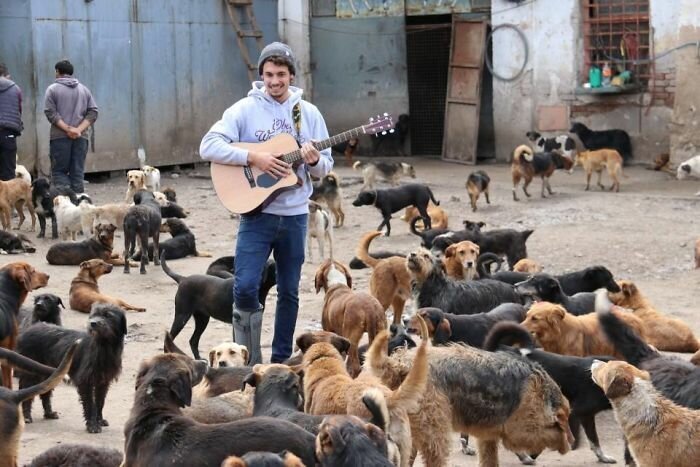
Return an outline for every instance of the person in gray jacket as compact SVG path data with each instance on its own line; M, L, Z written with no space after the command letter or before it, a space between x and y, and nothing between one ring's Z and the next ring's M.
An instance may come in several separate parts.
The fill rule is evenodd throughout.
M21 119L22 109L22 93L20 87L10 79L8 68L4 63L0 63L0 180L5 181L15 178L16 161L17 153L17 138L21 133L23 129L23 124Z
M51 125L50 140L51 175L53 184L69 187L77 193L84 193L83 182L85 162L88 148L87 130L96 120L98 116L98 109L90 90L73 77L74 67L68 60L62 60L55 64L56 81L47 88L45 95L45 107L44 112Z

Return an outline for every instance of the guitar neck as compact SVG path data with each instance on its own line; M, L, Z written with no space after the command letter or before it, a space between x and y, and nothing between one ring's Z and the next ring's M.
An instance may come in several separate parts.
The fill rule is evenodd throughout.
M333 136L321 141L313 143L315 148L320 151L341 143L365 133L364 125ZM290 164L300 161L302 157L300 149L299 149L283 155L281 159Z

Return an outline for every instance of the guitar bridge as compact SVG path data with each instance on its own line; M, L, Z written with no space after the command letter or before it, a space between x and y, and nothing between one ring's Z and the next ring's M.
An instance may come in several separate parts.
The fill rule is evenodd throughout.
M255 188L256 185L255 182L252 171L250 167L251 166L244 166L244 174L250 186L250 188Z

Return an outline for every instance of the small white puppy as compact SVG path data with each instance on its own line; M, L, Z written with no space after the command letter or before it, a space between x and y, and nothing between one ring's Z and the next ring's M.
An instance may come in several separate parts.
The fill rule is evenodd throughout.
M80 231L82 227L81 222L81 209L73 204L68 196L59 195L54 198L54 211L57 223L58 230L61 236L62 240L67 240L69 233L72 240L76 241L76 233Z
M323 209L320 205L312 201L309 201L309 211L307 233L307 245L309 261L313 261L312 247L311 242L312 238L316 238L320 253L322 262L324 258L324 246L325 240L328 240L330 249L330 258L333 259L333 224L329 213Z
M143 165L142 170L145 176L145 185L148 190L153 191L160 191L160 172L157 168L147 165Z
M677 180L683 180L689 178L700 178L700 155L696 155L680 164L677 170ZM700 196L700 191L694 195Z

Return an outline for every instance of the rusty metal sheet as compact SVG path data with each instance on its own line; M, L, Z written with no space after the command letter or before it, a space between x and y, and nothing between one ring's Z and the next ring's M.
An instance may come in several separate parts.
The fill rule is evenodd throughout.
M472 0L405 0L406 6L406 15L411 16L418 16L439 14L468 13L472 12Z
M373 17L396 16L404 16L405 7L404 0L337 0L336 7L336 14L338 18L364 18Z

